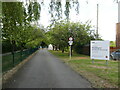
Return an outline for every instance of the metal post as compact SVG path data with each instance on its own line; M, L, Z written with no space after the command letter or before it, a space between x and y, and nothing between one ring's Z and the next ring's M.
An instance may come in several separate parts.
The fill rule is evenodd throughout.
M92 64L94 64L94 59L92 59Z
M70 61L71 59L71 44L70 46Z
M96 33L97 37L96 37L98 40L98 14L99 10L98 12L99 6L99 4L97 4L97 26Z
M106 60L106 65L108 65L108 60Z

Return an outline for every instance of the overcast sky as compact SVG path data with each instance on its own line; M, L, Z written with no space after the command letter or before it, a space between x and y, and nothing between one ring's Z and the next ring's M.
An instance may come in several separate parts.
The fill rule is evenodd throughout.
M98 31L102 38L102 39L106 40L115 41L116 37L116 23L118 23L118 4L112 0L77 0L80 2L80 6L79 8L80 12L79 15L76 15L74 10L71 11L70 16L71 21L87 22L85 21L90 20L93 22L91 24L96 27L97 19L97 4L99 4L99 31ZM47 7L42 7L41 14L41 20L40 18L39 23L45 26L45 28L48 24L49 26L50 14L48 12L48 7L46 8ZM43 0L45 3L45 5L48 5L51 0ZM12 0L3 0L6 1L14 1ZM41 0L36 0L39 1L43 1ZM20 1L24 1L26 0L22 0ZM62 0L60 1L64 1L66 0ZM92 28L95 29L97 28ZM120 0L117 0L119 1L120 1Z
M101 38L105 40L115 41L116 37L116 24L118 21L118 4L115 2L113 2L114 0L78 0L80 1L80 5L79 10L80 10L79 15L76 15L74 10L71 11L70 16L71 21L87 22L85 21L90 20L93 22L91 24L96 27L97 19L97 2L99 5L99 32L98 30L99 34L103 37ZM41 19L39 23L44 24L42 25L46 26L50 23L47 21L51 20L48 18L50 18L50 14L48 13L47 8L43 7L42 11L41 12ZM43 0L47 3L49 3L48 0ZM89 2L87 3L86 1L87 1ZM97 28L92 28L95 29Z

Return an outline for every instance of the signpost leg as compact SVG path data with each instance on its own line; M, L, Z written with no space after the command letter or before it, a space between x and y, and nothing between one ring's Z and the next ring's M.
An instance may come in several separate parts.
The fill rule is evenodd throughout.
M71 59L72 54L72 50L71 46L73 43L73 39L74 38L70 37L68 42L70 46L70 53L69 57L70 55L70 61Z
M70 46L70 61L71 59L71 44Z
M94 59L92 59L92 64L94 64Z
M108 60L106 60L106 65L108 65Z

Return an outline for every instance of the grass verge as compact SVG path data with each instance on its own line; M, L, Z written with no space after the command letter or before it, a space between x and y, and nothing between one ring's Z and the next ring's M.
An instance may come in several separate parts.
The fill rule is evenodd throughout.
M92 61L89 56L73 53L73 55L70 61L70 58L69 60L68 52L63 53L60 51L50 51L51 53L60 58L66 63L73 69L80 74L90 81L93 87L96 88L118 88L119 84L118 86L118 61L111 61L113 60L108 61L108 65L106 65L106 61L104 60L94 60L94 63L92 63Z

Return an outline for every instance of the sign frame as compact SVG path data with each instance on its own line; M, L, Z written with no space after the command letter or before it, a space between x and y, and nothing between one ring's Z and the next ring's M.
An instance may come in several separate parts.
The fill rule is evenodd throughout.
M90 46L91 44L90 49L90 57L93 61L95 59L104 60L109 60L110 58L110 42L107 40L103 41L99 40L92 40Z
M68 41L69 45L72 45L73 43L73 41Z

